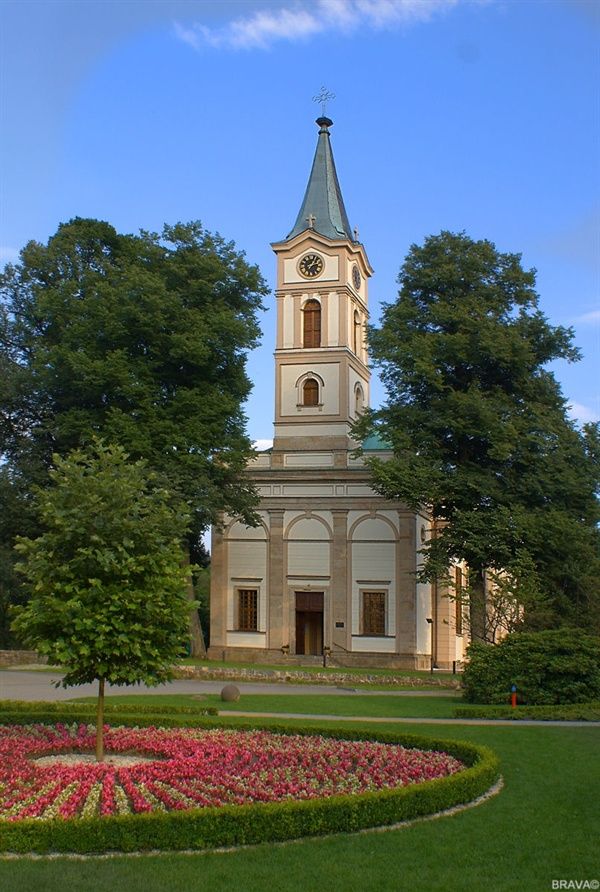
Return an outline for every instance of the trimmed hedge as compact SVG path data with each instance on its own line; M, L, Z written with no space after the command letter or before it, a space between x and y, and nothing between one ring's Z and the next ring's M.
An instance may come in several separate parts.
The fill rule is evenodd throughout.
M0 704L0 724L23 724L25 719L30 723L54 724L58 722L69 723L76 721L94 724L96 717L96 704L37 701L20 701L2 700ZM198 721L207 716L218 716L218 710L214 707L196 707L144 704L111 704L104 707L105 719L118 719L119 723L128 725L149 726L160 724L166 727L183 726L195 726Z
M463 673L462 684L466 702L482 704L502 704L510 701L511 686L516 684L518 704L537 705L549 705L575 703L588 703L600 700L600 638L585 633L580 630L566 628L526 633L512 633L496 645L473 643L468 649L468 662Z
M600 721L600 702L580 704L567 704L551 706L534 706L520 705L514 709L507 705L495 706L486 706L472 705L454 708L454 714L455 718L482 719L560 721Z
M146 703L104 704L104 714L139 713L198 715L218 715L218 710L213 706L199 706L171 705L158 703ZM66 701L34 701L0 700L0 717L4 715L5 710L17 709L26 712L70 711L96 714L96 703L89 703Z
M269 723L269 728L278 733L314 735L335 739L368 740L430 750L441 750L461 760L468 767L454 775L396 789L311 800L198 809L174 812L92 818L8 821L0 819L0 851L18 853L87 853L203 849L280 841L388 825L432 814L473 800L488 790L499 777L499 760L491 750L471 743L390 732L367 732L342 728L297 728L285 723ZM182 717L179 724L213 727L253 728L264 726L262 722L224 723L213 720ZM16 710L17 723L65 721L50 711L42 720L43 711L27 713ZM148 715L133 716L121 713L118 717L120 724L147 724ZM78 718L70 710L67 722ZM8 721L2 708L0 723ZM168 724L175 723L175 716L169 716Z

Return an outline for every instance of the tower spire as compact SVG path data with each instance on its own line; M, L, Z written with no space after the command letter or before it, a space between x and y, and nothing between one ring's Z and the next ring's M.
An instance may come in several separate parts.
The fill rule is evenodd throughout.
M356 241L345 209L331 148L329 129L334 122L323 114L316 120L319 130L317 145L310 176L302 204L293 228L286 238L288 240L309 228L331 239L345 239Z

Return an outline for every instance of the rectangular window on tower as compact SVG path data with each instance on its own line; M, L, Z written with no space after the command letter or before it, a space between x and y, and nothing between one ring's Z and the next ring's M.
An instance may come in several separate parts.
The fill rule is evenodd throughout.
M306 348L316 348L321 346L321 307L320 302L314 299L310 299L305 304L303 310L303 346Z
M362 591L362 634L366 636L386 636L386 593L383 591Z
M237 589L237 600L238 616L237 629L240 631L258 631L258 589Z
M457 567L455 571L455 627L456 635L463 635L463 603L462 599L463 583L463 573L461 568Z

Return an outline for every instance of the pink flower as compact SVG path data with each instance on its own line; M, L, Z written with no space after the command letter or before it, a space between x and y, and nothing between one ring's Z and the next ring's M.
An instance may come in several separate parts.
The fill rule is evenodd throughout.
M107 815L216 806L323 797L398 787L452 774L465 766L446 753L428 752L375 742L334 740L318 736L280 735L265 731L135 728L105 728L105 748L111 754L137 754L149 760L128 766L89 762L45 765L34 761L42 755L78 752L92 753L95 741L94 729L88 725L54 725L0 726L0 818L15 820L27 817L68 818L91 813Z

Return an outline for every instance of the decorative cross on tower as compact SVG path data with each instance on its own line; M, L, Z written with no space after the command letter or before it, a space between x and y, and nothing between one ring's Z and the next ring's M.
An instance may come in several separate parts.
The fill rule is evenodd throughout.
M310 229L314 229L314 226L316 221L316 217L315 215L311 213L306 219L307 222Z
M324 118L326 114L326 106L327 102L336 98L334 93L328 91L326 87L322 85L320 93L319 93L313 97L313 101L316 102L321 103L322 109L322 114Z

